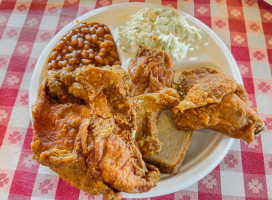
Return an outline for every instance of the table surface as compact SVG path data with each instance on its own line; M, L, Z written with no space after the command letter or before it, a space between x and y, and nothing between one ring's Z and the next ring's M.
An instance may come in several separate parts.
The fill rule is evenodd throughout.
M64 26L76 17L96 8L122 2L126 2L129 0L32 0L0 0L0 199L93 199L102 199L102 196L90 196L71 186L54 174L43 174L42 166L32 159L32 154L30 148L32 133L28 103L28 95L31 77L36 62L41 52L53 36ZM272 79L272 7L261 0L177 0L160 1L149 0L145 2L167 5L186 12L196 17L214 30L230 49L238 64L247 91L249 95L251 105L258 108L259 114L265 123L266 127L265 131L248 146L245 142L236 139L225 159L209 174L197 183L181 191L164 196L151 198L153 200L167 200L174 199L185 200L194 199L272 199Z

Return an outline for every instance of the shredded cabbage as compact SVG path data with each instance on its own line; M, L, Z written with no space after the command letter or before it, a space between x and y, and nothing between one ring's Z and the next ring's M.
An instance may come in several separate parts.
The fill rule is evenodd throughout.
M116 30L116 37L118 45L122 48L123 51L130 53L135 53L136 47L140 45L149 48L153 49L155 48L164 50L169 53L171 57L175 62L179 61L186 56L187 51L192 48L195 41L201 38L200 30L196 27L191 25L187 22L186 18L174 10L166 7L161 7L157 8L146 8L139 10L136 14L132 16L132 19L126 23L126 25L118 27Z

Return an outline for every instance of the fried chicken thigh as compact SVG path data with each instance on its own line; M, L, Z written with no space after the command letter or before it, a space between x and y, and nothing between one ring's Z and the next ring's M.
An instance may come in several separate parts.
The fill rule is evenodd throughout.
M148 49L144 47L139 47L138 51L137 56L131 63L128 68L131 81L131 96L136 96L144 93L148 93L155 92L166 87L171 87L174 80L174 66L172 62L171 57L164 51L157 49Z
M34 134L31 146L34 156L40 163L49 167L60 175L60 177L87 193L96 195L103 194L106 199L121 199L120 192L126 192L133 193L146 192L156 185L160 177L158 169L151 165L146 165L142 159L142 156L132 136L132 132L135 126L135 112L133 104L128 96L128 91L123 81L125 73L119 68L108 68L110 67L97 68L93 66L85 66L77 69L73 72L74 80L67 89L67 93L80 103L62 101L62 98L52 98L49 91L48 79L41 85L36 103L33 107L33 126Z
M211 129L222 133L230 137L242 139L249 143L253 141L254 137L254 134L258 134L263 128L263 121L258 117L256 109L250 107L248 97L246 91L241 85L237 84L235 80L217 71L207 67L203 67L189 72L183 72L181 76L180 87L180 92L184 99L176 106L172 109L173 113L172 117L178 129L190 129L194 130L204 128Z

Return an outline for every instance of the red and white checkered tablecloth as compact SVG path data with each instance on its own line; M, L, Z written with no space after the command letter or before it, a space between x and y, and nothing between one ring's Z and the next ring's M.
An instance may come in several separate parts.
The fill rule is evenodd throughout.
M102 199L102 196L89 196L68 184L58 177L55 173L45 174L42 166L32 159L32 154L30 148L32 133L28 103L28 92L34 66L42 50L54 35L64 26L76 17L96 8L112 4L129 1L126 0L17 0L0 0L0 199L20 200L31 199L67 199L71 200L78 199ZM222 199L226 200L235 199L239 200L248 199L272 199L272 66L272 7L261 0L165 0L158 1L153 0L147 0L146 2L156 3L174 7L195 16L214 30L226 44L233 54L239 66L243 79L245 87L249 95L251 105L257 107L261 117L266 125L266 129L253 143L248 146L242 141L236 140L224 160L209 174L197 183L181 191L164 196L149 198L153 200L169 200Z

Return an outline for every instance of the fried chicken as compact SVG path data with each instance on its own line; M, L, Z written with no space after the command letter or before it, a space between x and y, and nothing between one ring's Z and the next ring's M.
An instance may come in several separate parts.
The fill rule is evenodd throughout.
M161 148L162 144L159 139L159 131L157 126L158 120L160 113L166 109L170 109L175 106L179 103L179 98L178 94L175 89L169 88L164 89L157 92L144 94L134 97L134 101L138 102L137 111L137 127L136 134L135 138L138 143L139 148L144 158L145 157L150 156L159 152Z
M148 49L144 47L139 47L138 51L137 56L130 64L128 68L130 77L131 85L131 96L136 96L145 93L149 93L157 91L166 87L171 87L174 80L174 66L172 62L171 57L164 51L157 49Z
M241 85L237 84L235 80L213 69L207 67L203 67L189 72L183 72L181 76L180 89L183 99L177 106L172 109L173 113L172 117L178 129L190 129L194 130L202 128L208 128L222 133L230 137L242 139L249 143L253 141L254 137L254 134L258 134L263 128L263 122L258 116L256 108L250 108L248 97L245 90Z
M162 144L159 140L158 133L157 123L159 116L162 111L178 104L178 93L173 89L171 89L174 79L174 66L170 57L166 52L156 49L148 49L144 47L139 47L137 57L129 64L130 87L131 95L138 104L136 109L137 113L137 123L136 140L143 156L150 156L159 152L161 148Z
M33 128L34 134L31 148L34 154L34 158L42 164L47 166L60 175L60 177L83 191L94 195L103 194L106 199L121 199L120 192L126 192L133 193L146 192L156 185L160 177L158 169L151 165L146 165L142 159L142 156L132 136L132 132L135 126L135 112L133 104L128 96L127 88L124 85L125 74L119 67L113 68L105 67L101 68L97 68L93 66L84 66L72 72L74 78L67 88L66 93L81 103L63 101L61 94L52 98L49 90L48 79L41 85L36 103L33 107ZM63 83L57 76L56 80L63 84Z

